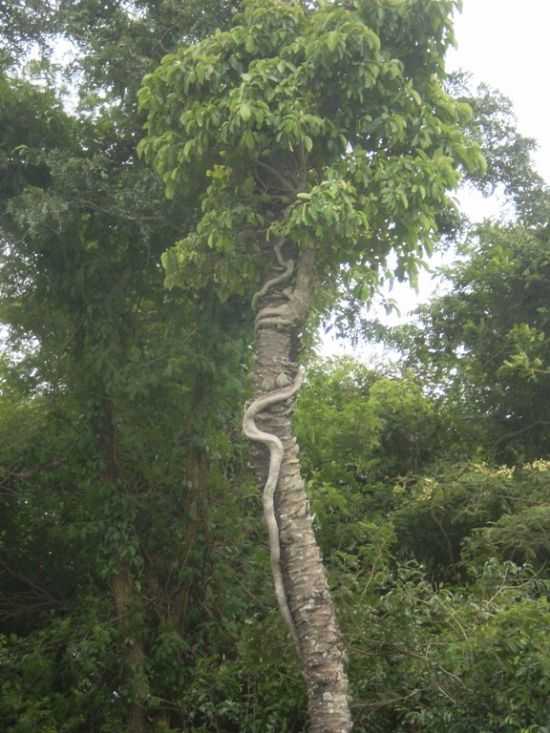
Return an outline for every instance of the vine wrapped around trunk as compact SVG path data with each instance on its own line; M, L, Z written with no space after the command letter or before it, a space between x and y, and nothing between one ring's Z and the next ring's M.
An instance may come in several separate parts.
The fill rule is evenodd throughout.
M275 592L281 613L290 630L299 652L299 643L295 625L289 608L282 574L279 529L275 508L275 493L279 480L282 463L284 459L284 449L280 439L276 435L259 430L255 423L255 419L257 415L272 406L290 399L295 395L302 385L304 376L304 368L300 367L294 382L277 390L256 398L245 411L243 421L243 431L248 439L264 444L269 451L269 463L268 476L263 491L263 505L264 517L269 535L269 542L272 572Z
M268 475L264 487L264 513L269 532L271 558L274 584L279 607L295 641L302 660L308 693L311 733L346 733L352 726L348 700L348 683L344 665L345 656L319 548L314 534L312 517L300 469L297 443L293 433L291 415L294 398L303 380L303 367L298 367L296 360L299 337L309 310L314 284L314 260L311 253L302 254L297 266L290 268L282 258L280 243L275 251L274 273L277 266L285 268L286 277L273 274L253 300L254 305L261 303L256 320L256 358L253 375L255 390L254 399L245 411L243 425L246 436L267 446L270 455L255 454L255 467L260 482ZM281 289L296 271L294 287ZM256 418L261 421L262 429L258 429L255 423Z

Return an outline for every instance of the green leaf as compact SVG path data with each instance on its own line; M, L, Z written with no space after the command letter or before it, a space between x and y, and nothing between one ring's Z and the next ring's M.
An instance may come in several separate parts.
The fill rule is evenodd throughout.
M245 121L246 121L250 120L251 116L251 109L249 104L244 102L242 103L241 103L239 107L239 111L241 118Z

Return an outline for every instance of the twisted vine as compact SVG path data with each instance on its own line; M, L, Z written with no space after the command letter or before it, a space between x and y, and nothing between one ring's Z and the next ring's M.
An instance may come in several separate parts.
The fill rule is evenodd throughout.
M243 418L243 431L246 437L253 441L263 444L269 451L269 469L263 492L263 512L268 531L272 574L275 592L280 611L290 631L299 653L299 643L296 629L288 603L282 575L281 564L280 534L275 512L274 499L284 455L284 447L277 435L260 430L257 426L255 420L258 415L275 404L286 401L295 395L303 384L305 369L300 365L294 383L282 384L278 388L253 400L245 410ZM283 239L279 239L274 246L275 255L279 266L283 271L266 282L253 297L251 303L253 310L257 309L258 301L273 288L289 280L293 275L295 264L294 259L285 260L282 253ZM265 308L260 310L256 319L256 327L264 325L263 316L267 315L266 326L271 322L271 309ZM281 375L285 380L287 376Z
M246 409L243 418L243 431L246 437L253 441L261 443L269 449L270 456L268 476L263 491L263 507L264 517L268 530L272 573L276 597L281 613L289 628L298 649L299 645L296 629L290 610L284 586L280 561L280 544L279 529L275 513L274 502L274 497L279 479L280 471L284 455L284 449L281 441L276 435L259 430L255 422L256 416L273 405L289 399L295 395L303 384L305 369L300 365L294 382L255 399Z
M279 265L284 271L266 282L259 291L255 293L251 301L252 309L256 310L259 299L264 296L267 292L275 286L290 279L294 271L295 263L293 259L284 260L281 250L285 240L280 239L273 247ZM261 313L257 316L261 318Z

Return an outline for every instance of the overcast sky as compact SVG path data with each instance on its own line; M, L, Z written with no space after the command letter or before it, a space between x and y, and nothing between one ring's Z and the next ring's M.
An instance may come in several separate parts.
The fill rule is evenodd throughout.
M550 69L550 0L463 0L463 13L456 18L455 28L458 48L449 52L448 69L460 69L470 72L476 82L484 82L499 90L512 100L520 132L536 139L539 145L535 158L539 173L550 183L550 94L548 80ZM386 318L383 311L377 312L378 317L390 324L405 320L406 315L420 303L428 300L437 285L427 272L420 276L419 293L415 292L410 286L398 285L387 294L397 302L402 317ZM485 200L480 196L469 195L461 200L467 205L469 216L481 219L487 216L497 216L500 206L499 200ZM326 335L321 350L322 354L353 353L359 357L370 356L370 347L354 349L347 343L337 342Z
M449 68L462 68L472 73L477 81L484 81L497 88L512 100L521 132L537 139L540 147L536 159L539 172L550 182L550 97L548 79L550 68L550 0L463 0L463 13L457 17L455 26L458 45L457 50L449 53Z

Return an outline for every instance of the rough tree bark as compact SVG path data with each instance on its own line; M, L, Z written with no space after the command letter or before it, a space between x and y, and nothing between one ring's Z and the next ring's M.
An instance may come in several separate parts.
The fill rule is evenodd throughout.
M146 729L145 710L142 702L146 692L143 686L145 658L144 642L141 634L136 633L133 622L136 606L139 602L134 582L127 561L122 561L111 579L111 590L118 623L123 635L125 647L125 658L130 687L134 688L134 698L129 704L126 729L128 733L144 733ZM105 399L100 417L95 427L97 439L104 463L102 478L111 484L117 481L119 472L117 452L117 440L112 401Z
M142 637L136 634L132 626L132 618L135 602L135 588L128 564L124 562L112 577L111 584L114 604L119 624L124 637L125 649L125 659L128 671L128 675L135 698L129 703L127 722L127 733L144 733L146 729L145 713L143 702L146 692L143 681L145 658L144 646Z
M345 655L319 547L314 534L312 516L300 471L299 451L293 431L291 415L294 401L294 397L275 403L256 417L260 431L279 437L284 451L275 496L275 511L280 543L282 580L302 664L308 695L308 708L311 733L345 733L352 728L345 668ZM287 269L288 276L280 277L284 266L281 257L273 257L273 266L268 276L271 286L262 288L255 299L259 306L256 322L256 343L253 373L254 395L251 407L268 394L282 391L296 379L301 335L309 310L315 283L313 252L305 251L296 259L295 267ZM269 472L270 457L265 449L254 451L254 464L259 481L263 484ZM293 287L289 287L288 278L294 277Z

